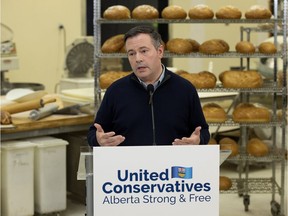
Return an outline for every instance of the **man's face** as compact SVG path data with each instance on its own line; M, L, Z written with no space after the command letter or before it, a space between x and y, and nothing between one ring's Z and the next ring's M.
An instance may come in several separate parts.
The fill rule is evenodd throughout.
M162 71L161 60L164 50L162 45L156 49L153 45L151 37L147 34L139 34L127 39L125 45L128 56L129 61L133 71L136 75L138 77L143 81L147 83L151 83L156 81L159 77Z

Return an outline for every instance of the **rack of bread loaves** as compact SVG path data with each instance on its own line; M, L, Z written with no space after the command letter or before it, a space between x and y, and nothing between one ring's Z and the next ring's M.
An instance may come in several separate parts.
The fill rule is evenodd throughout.
M271 210L273 215L284 215L285 162L285 152L287 152L285 145L286 132L287 86L287 43L284 39L281 51L277 46L277 41L266 41L256 44L242 36L236 44L230 44L222 38L214 38L204 41L198 41L193 38L171 38L167 41L162 41L165 48L164 58L239 58L242 63L244 58L248 61L246 67L241 65L240 70L227 70L219 73L218 77L213 73L205 70L196 72L177 70L175 73L190 81L200 92L239 92L238 96L234 101L228 111L215 102L204 104L203 111L207 121L212 126L240 126L240 136L237 140L230 137L218 138L214 135L208 144L220 144L221 149L229 148L233 151L227 161L236 161L240 166L238 179L221 176L219 188L222 193L237 193L243 196L243 201L246 212L250 203L250 193L272 193ZM101 0L94 0L94 10L95 20L94 24L95 50L95 102L96 108L100 105L103 93L114 81L131 73L131 71L101 71L101 58L127 58L124 47L124 33L113 35L105 41L101 41L101 26L105 24L156 24L211 24L217 23L232 24L244 24L267 25L272 26L272 31L277 38L279 24L282 28L283 38L287 37L287 0L281 4L282 10L278 10L278 1L274 0L274 11L260 5L252 5L247 10L243 11L231 5L227 5L215 10L207 5L197 4L187 9L177 5L170 5L159 11L151 5L143 4L131 9L124 5L112 5L101 12ZM283 71L281 80L279 80L276 68L274 79L267 81L257 69L250 69L249 61L253 58L257 59L266 58L283 59L283 65L278 65ZM248 174L249 170L249 165L255 162L272 163L272 178L250 178ZM282 130L282 146L275 146L276 140L275 133L269 142L258 137L253 132L253 127L261 127L270 128L274 133L277 127ZM266 106L259 103L252 103L250 95L271 94L272 98L271 106ZM275 165L276 161L281 167L281 177L280 182L276 182ZM280 95L281 100L280 111L277 102ZM275 200L275 194L279 194L279 204ZM242 172L246 175L242 178Z

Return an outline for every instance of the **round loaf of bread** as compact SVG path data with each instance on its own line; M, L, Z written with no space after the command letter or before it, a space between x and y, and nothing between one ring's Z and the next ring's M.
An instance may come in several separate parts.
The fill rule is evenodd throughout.
M235 47L235 50L240 53L246 54L250 54L255 53L256 48L255 47L251 42L247 41L241 41L237 43Z
M159 18L159 14L158 10L154 7L150 5L140 5L136 7L135 7L132 12L132 18L137 19L155 19Z
M239 103L233 111L232 116L233 121L243 123L248 122L270 122L271 120L271 114L269 110L267 108L263 107L255 106L254 104L248 103Z
M210 138L208 144L210 145L214 145L218 144L216 140L214 138Z
M200 89L211 88L215 88L217 79L215 75L213 73L206 71L201 71L203 72L195 73L181 72L179 73L177 72L180 76L186 79L190 82L196 87L194 88Z
M258 157L266 156L269 152L269 148L268 145L261 140L257 138L253 138L249 140L246 147L247 153L253 156Z
M131 13L129 9L125 6L121 5L115 5L107 8L103 13L103 18L108 19L116 19L114 20L123 19L127 19L131 18Z
M277 52L277 49L275 45L271 42L262 42L258 47L258 49L260 53L269 54L273 54Z
M171 5L166 7L162 10L161 14L162 18L167 19L186 19L187 15L187 13L181 6L175 5Z
M189 9L188 14L189 18L192 19L212 19L214 17L214 13L212 9L208 6L203 4L198 4Z
M225 110L219 105L215 103L208 103L204 105L202 109L203 111L203 113L207 122L212 123L225 122L227 120L227 116Z
M113 82L121 78L130 74L132 72L116 71L108 71L110 72L106 72L100 75L99 78L100 87L101 89L105 89L109 87Z
M199 50L200 45L196 40L192 39L186 39L192 46L193 47L192 52L198 52Z
M231 155L230 153L229 157L233 157L238 155L239 153L239 147L237 143L234 139L227 137L222 138L219 142L221 151L222 150L231 150Z
M219 79L221 81L224 88L257 88L262 87L263 83L263 80L261 75L258 71L254 71L250 70L252 71L225 71L221 73L220 72Z
M228 43L221 39L211 39L213 40L209 40L202 43L199 48L199 52L206 54L219 54L224 53L229 51L229 47Z
M228 190L232 187L232 183L231 179L225 176L220 176L219 179L219 189L222 190Z
M166 43L166 47L169 52L179 54L184 54L191 53L193 50L193 45L186 39L179 38L175 38L170 40Z
M246 20L247 19L270 19L272 15L271 11L268 9L262 6L258 5L254 5L250 7L245 13Z
M113 36L107 39L103 44L101 48L101 50L103 53L107 53L120 52L124 45L124 34L119 34L114 36Z
M240 19L242 15L242 12L237 8L231 5L226 5L228 6L224 6L219 9L215 14L216 18L219 19Z

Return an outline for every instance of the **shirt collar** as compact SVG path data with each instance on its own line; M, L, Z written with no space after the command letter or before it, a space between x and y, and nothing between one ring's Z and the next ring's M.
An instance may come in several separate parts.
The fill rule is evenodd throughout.
M153 84L155 90L160 84L163 80L164 78L165 70L165 66L162 64L161 63L162 67L162 71L160 76L158 80L156 80ZM140 83L147 89L147 84L137 77Z

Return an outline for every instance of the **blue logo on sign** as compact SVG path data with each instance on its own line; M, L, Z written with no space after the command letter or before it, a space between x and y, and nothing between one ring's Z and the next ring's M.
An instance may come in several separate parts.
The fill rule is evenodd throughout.
M171 174L172 176L170 177L174 178L191 179L192 179L193 174L192 169L192 167L186 167L178 166L174 166L172 167L171 168Z

